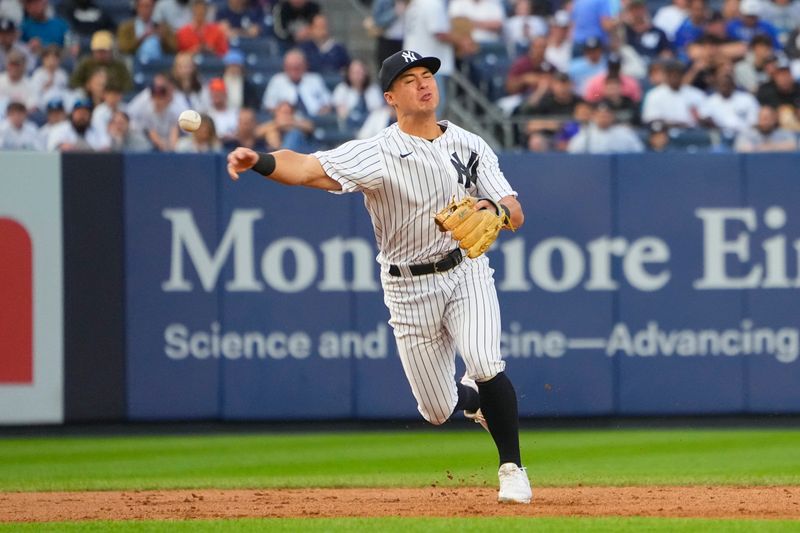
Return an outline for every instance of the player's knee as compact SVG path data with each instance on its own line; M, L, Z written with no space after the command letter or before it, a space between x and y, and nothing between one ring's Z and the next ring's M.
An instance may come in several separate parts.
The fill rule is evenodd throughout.
M452 408L448 413L441 412L437 409L426 409L420 408L419 410L425 420L431 424L436 426L444 424L450 417L451 412L452 414Z
M493 364L489 365L485 365L481 368L477 370L473 376L472 376L475 381L480 382L484 382L488 381L492 379L500 373L504 371L505 367L505 361L498 361Z

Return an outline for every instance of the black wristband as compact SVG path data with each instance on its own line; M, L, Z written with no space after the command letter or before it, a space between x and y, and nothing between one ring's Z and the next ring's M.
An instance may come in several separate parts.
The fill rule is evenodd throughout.
M259 159L251 169L265 176L268 176L273 173L276 167L276 160L273 155L268 153L258 152Z
M509 225L510 223L511 217L510 208L507 206L498 202L499 207L500 207L505 214L505 216L508 222Z

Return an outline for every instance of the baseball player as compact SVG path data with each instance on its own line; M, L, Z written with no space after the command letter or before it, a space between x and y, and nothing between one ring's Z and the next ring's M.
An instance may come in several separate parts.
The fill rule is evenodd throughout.
M228 172L233 180L249 168L279 183L311 187L338 193L361 191L374 228L384 296L403 368L423 418L435 425L443 424L458 410L487 429L493 438L500 456L498 502L530 503L531 490L526 471L521 465L518 431L517 397L500 354L500 313L493 277L485 252L502 228L518 228L524 221L522 209L498 165L498 158L481 138L448 122L435 120L439 94L433 77L440 65L439 59L404 50L387 57L378 73L386 102L397 112L397 122L369 139L348 142L335 149L303 155L286 149L264 154L239 146L228 155ZM456 382L455 351L459 351L466 365L466 374Z

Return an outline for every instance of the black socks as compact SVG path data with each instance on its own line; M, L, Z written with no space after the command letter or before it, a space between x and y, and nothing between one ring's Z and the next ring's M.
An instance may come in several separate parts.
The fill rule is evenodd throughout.
M503 371L491 379L484 382L478 382L480 406L498 450L500 464L511 462L521 467L519 440L519 429L517 399L515 391L512 384ZM459 404L461 401L461 393L459 388Z
M472 388L457 382L458 396L458 400L454 410L455 411L463 410L471 412L477 411L480 407L479 393Z

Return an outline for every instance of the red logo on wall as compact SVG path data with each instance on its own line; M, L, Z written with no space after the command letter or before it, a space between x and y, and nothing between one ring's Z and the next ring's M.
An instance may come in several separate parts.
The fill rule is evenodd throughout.
M25 228L16 221L6 218L0 218L0 383L33 383L33 309L32 250L31 239Z

